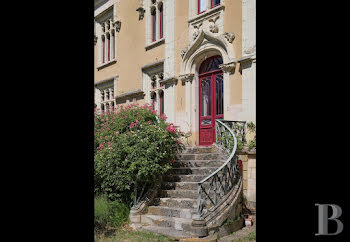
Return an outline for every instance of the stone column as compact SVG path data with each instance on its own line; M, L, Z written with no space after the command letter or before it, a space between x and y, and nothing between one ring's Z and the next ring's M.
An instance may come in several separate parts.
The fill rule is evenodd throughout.
M230 75L234 73L235 71L236 63L234 62L228 62L230 63L226 63L219 66L222 71L223 71L224 91L224 119L233 120L238 119L235 117L233 117L233 113L231 109L230 111L230 98L231 94L230 89Z
M175 76L175 17L175 0L169 0L164 3L163 8L163 14L164 18L163 21L164 27L165 49L164 74L164 80ZM167 96L167 101L166 108L168 120L166 121L170 122L175 123L175 83L169 85L165 83L165 89L167 89L166 93L163 94Z

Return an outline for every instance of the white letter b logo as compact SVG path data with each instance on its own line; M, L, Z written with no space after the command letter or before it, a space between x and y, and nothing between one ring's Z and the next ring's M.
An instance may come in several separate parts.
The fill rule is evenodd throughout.
M318 233L314 234L316 235L336 235L342 232L343 230L343 223L339 220L337 219L341 216L342 212L342 208L337 205L333 204L314 204L319 207L318 208ZM334 220L337 224L337 231L334 233L328 233L328 220ZM328 218L328 209L329 205L332 209L332 216Z

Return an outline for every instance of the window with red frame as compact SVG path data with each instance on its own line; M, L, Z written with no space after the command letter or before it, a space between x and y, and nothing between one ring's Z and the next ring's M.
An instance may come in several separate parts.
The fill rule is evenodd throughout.
M164 114L164 92L161 92L160 95L159 100L160 98L160 114Z
M159 10L159 16L160 20L159 18L160 24L160 39L164 38L163 37L163 5L160 5Z
M110 61L110 35L108 35L107 38L108 42L107 40L107 61Z
M105 63L105 39L103 36L102 43L102 63Z
M198 14L205 12L207 8L207 0L198 0Z
M221 1L219 0L211 0L211 8L213 8L219 5L220 5Z
M152 42L156 40L156 10L155 8L153 9L151 15L152 13Z

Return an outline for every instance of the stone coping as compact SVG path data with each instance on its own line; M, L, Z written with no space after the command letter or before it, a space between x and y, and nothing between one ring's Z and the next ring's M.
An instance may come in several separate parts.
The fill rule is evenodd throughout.
M165 39L163 37L162 39L155 41L146 46L145 45L145 49L146 51L161 45L165 43Z
M107 78L103 80L98 81L93 85L97 86L110 81L114 80L114 79L119 77L118 74L117 76L113 76L109 78Z
M118 60L114 59L110 61L102 64L98 66L97 65L97 70L99 70L106 67L111 65L117 62L117 61Z
M143 95L145 95L143 91L140 89L136 89L138 90L131 91L127 93L122 94L115 97L116 100L125 99L132 97Z

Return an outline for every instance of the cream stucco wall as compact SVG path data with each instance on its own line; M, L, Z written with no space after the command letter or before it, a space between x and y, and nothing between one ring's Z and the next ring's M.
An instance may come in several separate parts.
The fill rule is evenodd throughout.
M173 112L173 119L174 123L186 131L191 130L191 124L188 119L189 115L186 111L186 98L188 99L188 91L186 95L186 87L179 78L183 62L181 52L190 45L193 32L191 24L197 15L188 12L194 10L193 8L198 0L193 0L193 3L188 0L163 0L164 4L173 8L164 11L171 16L164 16L164 27L168 38L159 45L146 50L146 36L147 14L151 11L147 8L143 19L139 20L139 12L136 11L147 0L113 0L108 1L108 3L111 7L116 2L116 14L115 18L121 22L120 32L116 32L116 63L97 69L97 45L95 45L95 83L117 76L117 87L115 92L115 96L139 89L143 90L143 86L142 67L160 61L164 60L164 70L174 75L178 80L174 89L169 88L169 94L175 97L168 102L174 102L174 107L170 105L166 106ZM222 14L217 22L219 26L219 32L213 35L222 35L226 32L233 33L235 37L232 43L234 58L235 61L242 57L242 0L223 0ZM225 91L228 103L225 112L225 119L240 120L240 114L242 111L242 76L239 70L239 64L237 63L234 73L225 73L227 76L229 90ZM190 140L197 143L198 138L198 134L193 130L193 134ZM209 31L207 23L202 25L203 30ZM139 102L146 102L142 98ZM189 24L190 16L192 20ZM165 72L165 77L169 77ZM195 114L198 115L198 109Z

